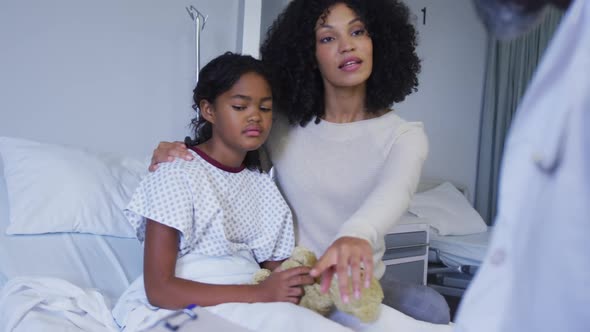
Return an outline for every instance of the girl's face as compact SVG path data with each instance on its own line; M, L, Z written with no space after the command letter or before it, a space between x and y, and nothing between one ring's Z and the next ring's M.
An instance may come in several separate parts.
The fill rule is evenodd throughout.
M324 87L352 87L365 84L372 71L373 59L373 45L364 24L355 12L345 4L339 2L328 9L329 14L325 18L321 17L317 21L315 29L316 33L316 58L320 72L324 81Z
M265 78L253 71L242 75L238 81L227 91L217 96L213 104L206 101L201 101L201 109L205 118L212 123L213 130L212 137L228 149L240 153L258 149L266 140L270 131L272 123L272 96L270 87Z

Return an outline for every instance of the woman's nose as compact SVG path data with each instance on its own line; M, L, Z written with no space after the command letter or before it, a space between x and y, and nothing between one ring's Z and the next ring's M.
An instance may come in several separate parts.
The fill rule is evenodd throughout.
M341 54L353 51L354 49L354 47L352 41L348 38L341 38L340 40L339 51Z

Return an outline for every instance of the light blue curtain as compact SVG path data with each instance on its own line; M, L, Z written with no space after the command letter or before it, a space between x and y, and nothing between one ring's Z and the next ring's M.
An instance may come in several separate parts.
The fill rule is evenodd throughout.
M562 17L562 12L551 8L546 11L544 19L539 26L527 34L517 39L506 42L501 42L489 37L488 48L488 54L481 120L475 206L477 210L488 224L492 224L496 213L499 172L505 138L516 110L532 76L548 44Z

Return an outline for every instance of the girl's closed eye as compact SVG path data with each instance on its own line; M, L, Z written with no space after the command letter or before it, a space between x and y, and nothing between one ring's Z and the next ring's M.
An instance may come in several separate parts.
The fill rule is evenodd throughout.
M237 111L242 111L248 108L246 107L248 106L242 105L232 105L232 108Z
M270 112L272 111L272 107L264 106L260 106L260 110L263 112Z

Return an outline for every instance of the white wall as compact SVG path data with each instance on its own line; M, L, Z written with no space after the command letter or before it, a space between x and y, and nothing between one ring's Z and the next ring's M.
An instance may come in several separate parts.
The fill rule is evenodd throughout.
M261 0L262 2L261 24L260 31L261 36L260 41L263 42L266 37L266 33L269 27L271 26L275 19L282 11L287 5L291 0Z
M250 55L256 58L259 58L260 35L262 10L262 0L243 0L243 23L242 25L243 29L241 38L242 42L241 53Z
M192 5L210 16L201 35L201 66L223 51L240 51L242 32L240 17L241 0L125 0L82 1L78 0L4 0L0 5L0 135L15 136L57 143L67 143L108 151L115 151L142 157L150 153L159 140L178 140L190 133L188 125L193 113L191 107L192 90L194 86L194 38L193 23L185 10L186 6Z
M192 115L191 98L194 85L193 24L184 7L192 5L210 16L202 34L201 65L226 50L256 49L252 30L260 31L253 16L242 17L243 10L250 13L261 11L260 29L264 31L288 0L198 0L115 0L93 1L67 0L12 0L0 2L0 135L16 136L57 143L68 143L109 151L117 151L141 157L149 154L159 140L179 140L189 133L188 124ZM395 107L407 119L424 121L432 148L423 173L425 177L449 179L467 186L470 192L474 192L481 99L485 54L485 34L472 9L470 0L406 0L416 17L416 22L420 35L419 54L423 60L419 91ZM420 8L427 7L427 25L422 25Z
M422 71L419 78L420 82L417 93L411 95L402 103L393 107L406 119L423 121L430 141L430 153L424 167L423 176L427 178L446 179L467 187L472 201L475 187L480 120L486 53L486 33L473 10L471 0L404 0L415 15L415 25L419 32L419 44L417 52L422 61ZM426 7L426 25L424 25L421 9Z

